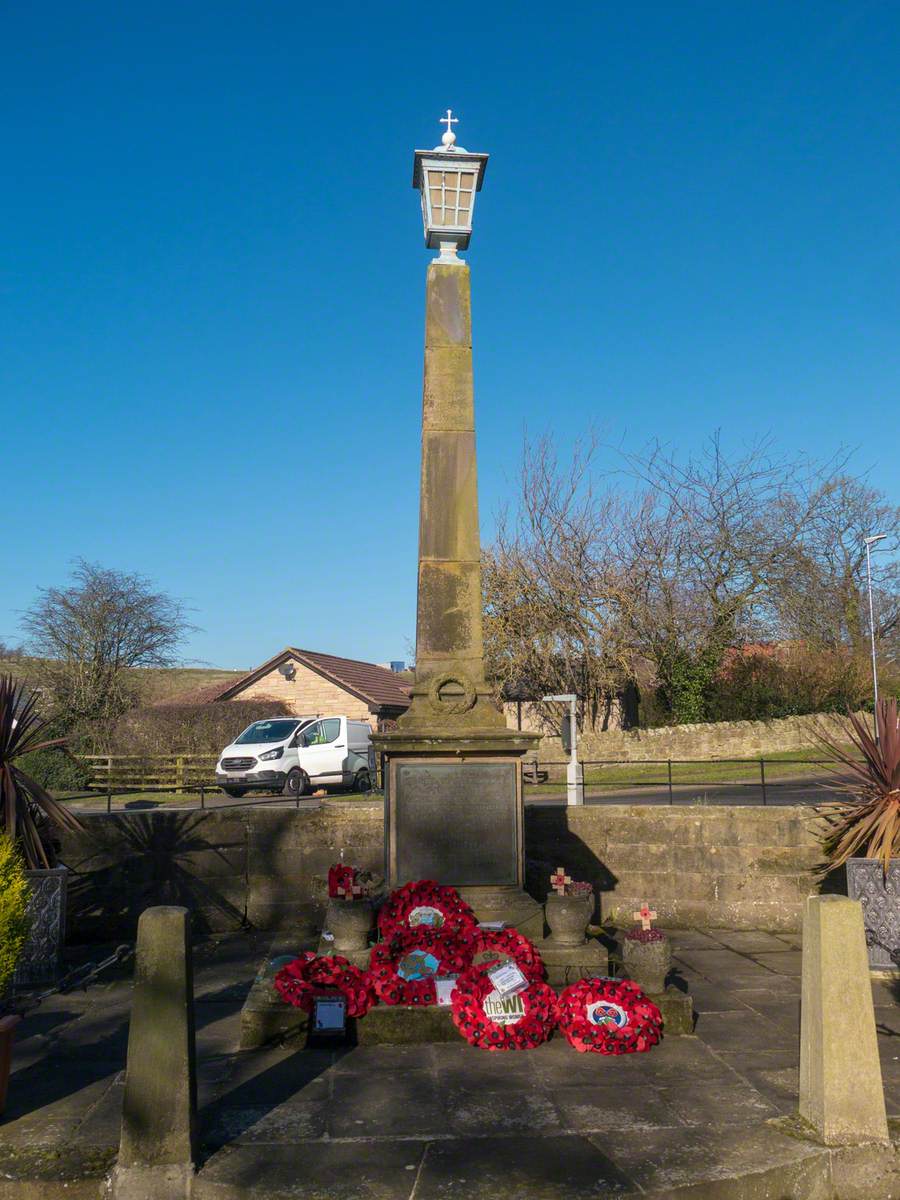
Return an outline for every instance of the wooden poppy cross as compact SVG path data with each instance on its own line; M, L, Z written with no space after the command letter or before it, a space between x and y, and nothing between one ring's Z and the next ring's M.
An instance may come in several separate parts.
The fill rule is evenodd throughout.
M644 931L649 930L652 925L652 921L656 919L658 915L656 911L651 909L645 900L640 909L632 914L635 921L640 921Z
M345 901L350 901L362 895L362 886L355 882L350 887L337 887L337 894L343 896Z
M555 873L550 876L550 883L554 890L560 895L564 895L566 890L566 886L572 882L571 877L566 873L564 868L561 866L557 868Z

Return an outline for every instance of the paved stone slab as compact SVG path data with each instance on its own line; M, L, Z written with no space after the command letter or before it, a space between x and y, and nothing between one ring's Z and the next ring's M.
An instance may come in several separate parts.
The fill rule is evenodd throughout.
M419 1171L426 1143L418 1140L398 1142L359 1140L337 1143L304 1143L301 1157L297 1145L256 1147L243 1146L221 1151L207 1163L195 1183L193 1200L247 1200L251 1195L269 1200L320 1200L409 1200Z
M431 1143L427 1148L415 1191L415 1200L473 1200L477 1197L505 1200L554 1200L572 1196L594 1198L626 1195L636 1190L630 1178L599 1147L580 1135L539 1137L512 1137L500 1140L477 1138Z

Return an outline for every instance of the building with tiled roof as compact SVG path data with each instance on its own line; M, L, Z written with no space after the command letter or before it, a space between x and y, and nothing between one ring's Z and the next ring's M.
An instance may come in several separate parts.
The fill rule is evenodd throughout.
M313 716L334 713L368 721L377 729L379 722L395 720L410 704L409 683L396 673L376 664L290 647L286 648L246 675L219 688L206 691L203 699L213 702L234 700L279 699L290 712L300 716Z

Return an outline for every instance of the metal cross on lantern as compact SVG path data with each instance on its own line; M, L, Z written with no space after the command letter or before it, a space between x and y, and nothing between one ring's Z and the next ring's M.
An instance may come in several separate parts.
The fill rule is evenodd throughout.
M656 911L651 909L645 900L640 909L632 914L635 921L640 921L643 930L650 930L653 920L657 919L658 915Z
M452 129L452 124L459 123L459 118L452 118L452 110L448 108L446 117L439 119L439 123L443 123L447 125L447 129L442 136L442 144L446 146L450 146L456 141L456 137L455 133Z
M571 877L565 873L565 869L561 866L557 868L555 873L550 876L550 882L553 889L561 896L565 894L566 886L572 883Z

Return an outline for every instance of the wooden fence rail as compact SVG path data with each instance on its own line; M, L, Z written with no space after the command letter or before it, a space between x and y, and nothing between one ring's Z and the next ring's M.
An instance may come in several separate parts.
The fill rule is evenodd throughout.
M216 755L186 754L161 754L157 755L79 755L80 759L91 769L92 777L88 785L89 790L105 791L110 787L168 787L178 794L188 787L213 781L217 759Z

